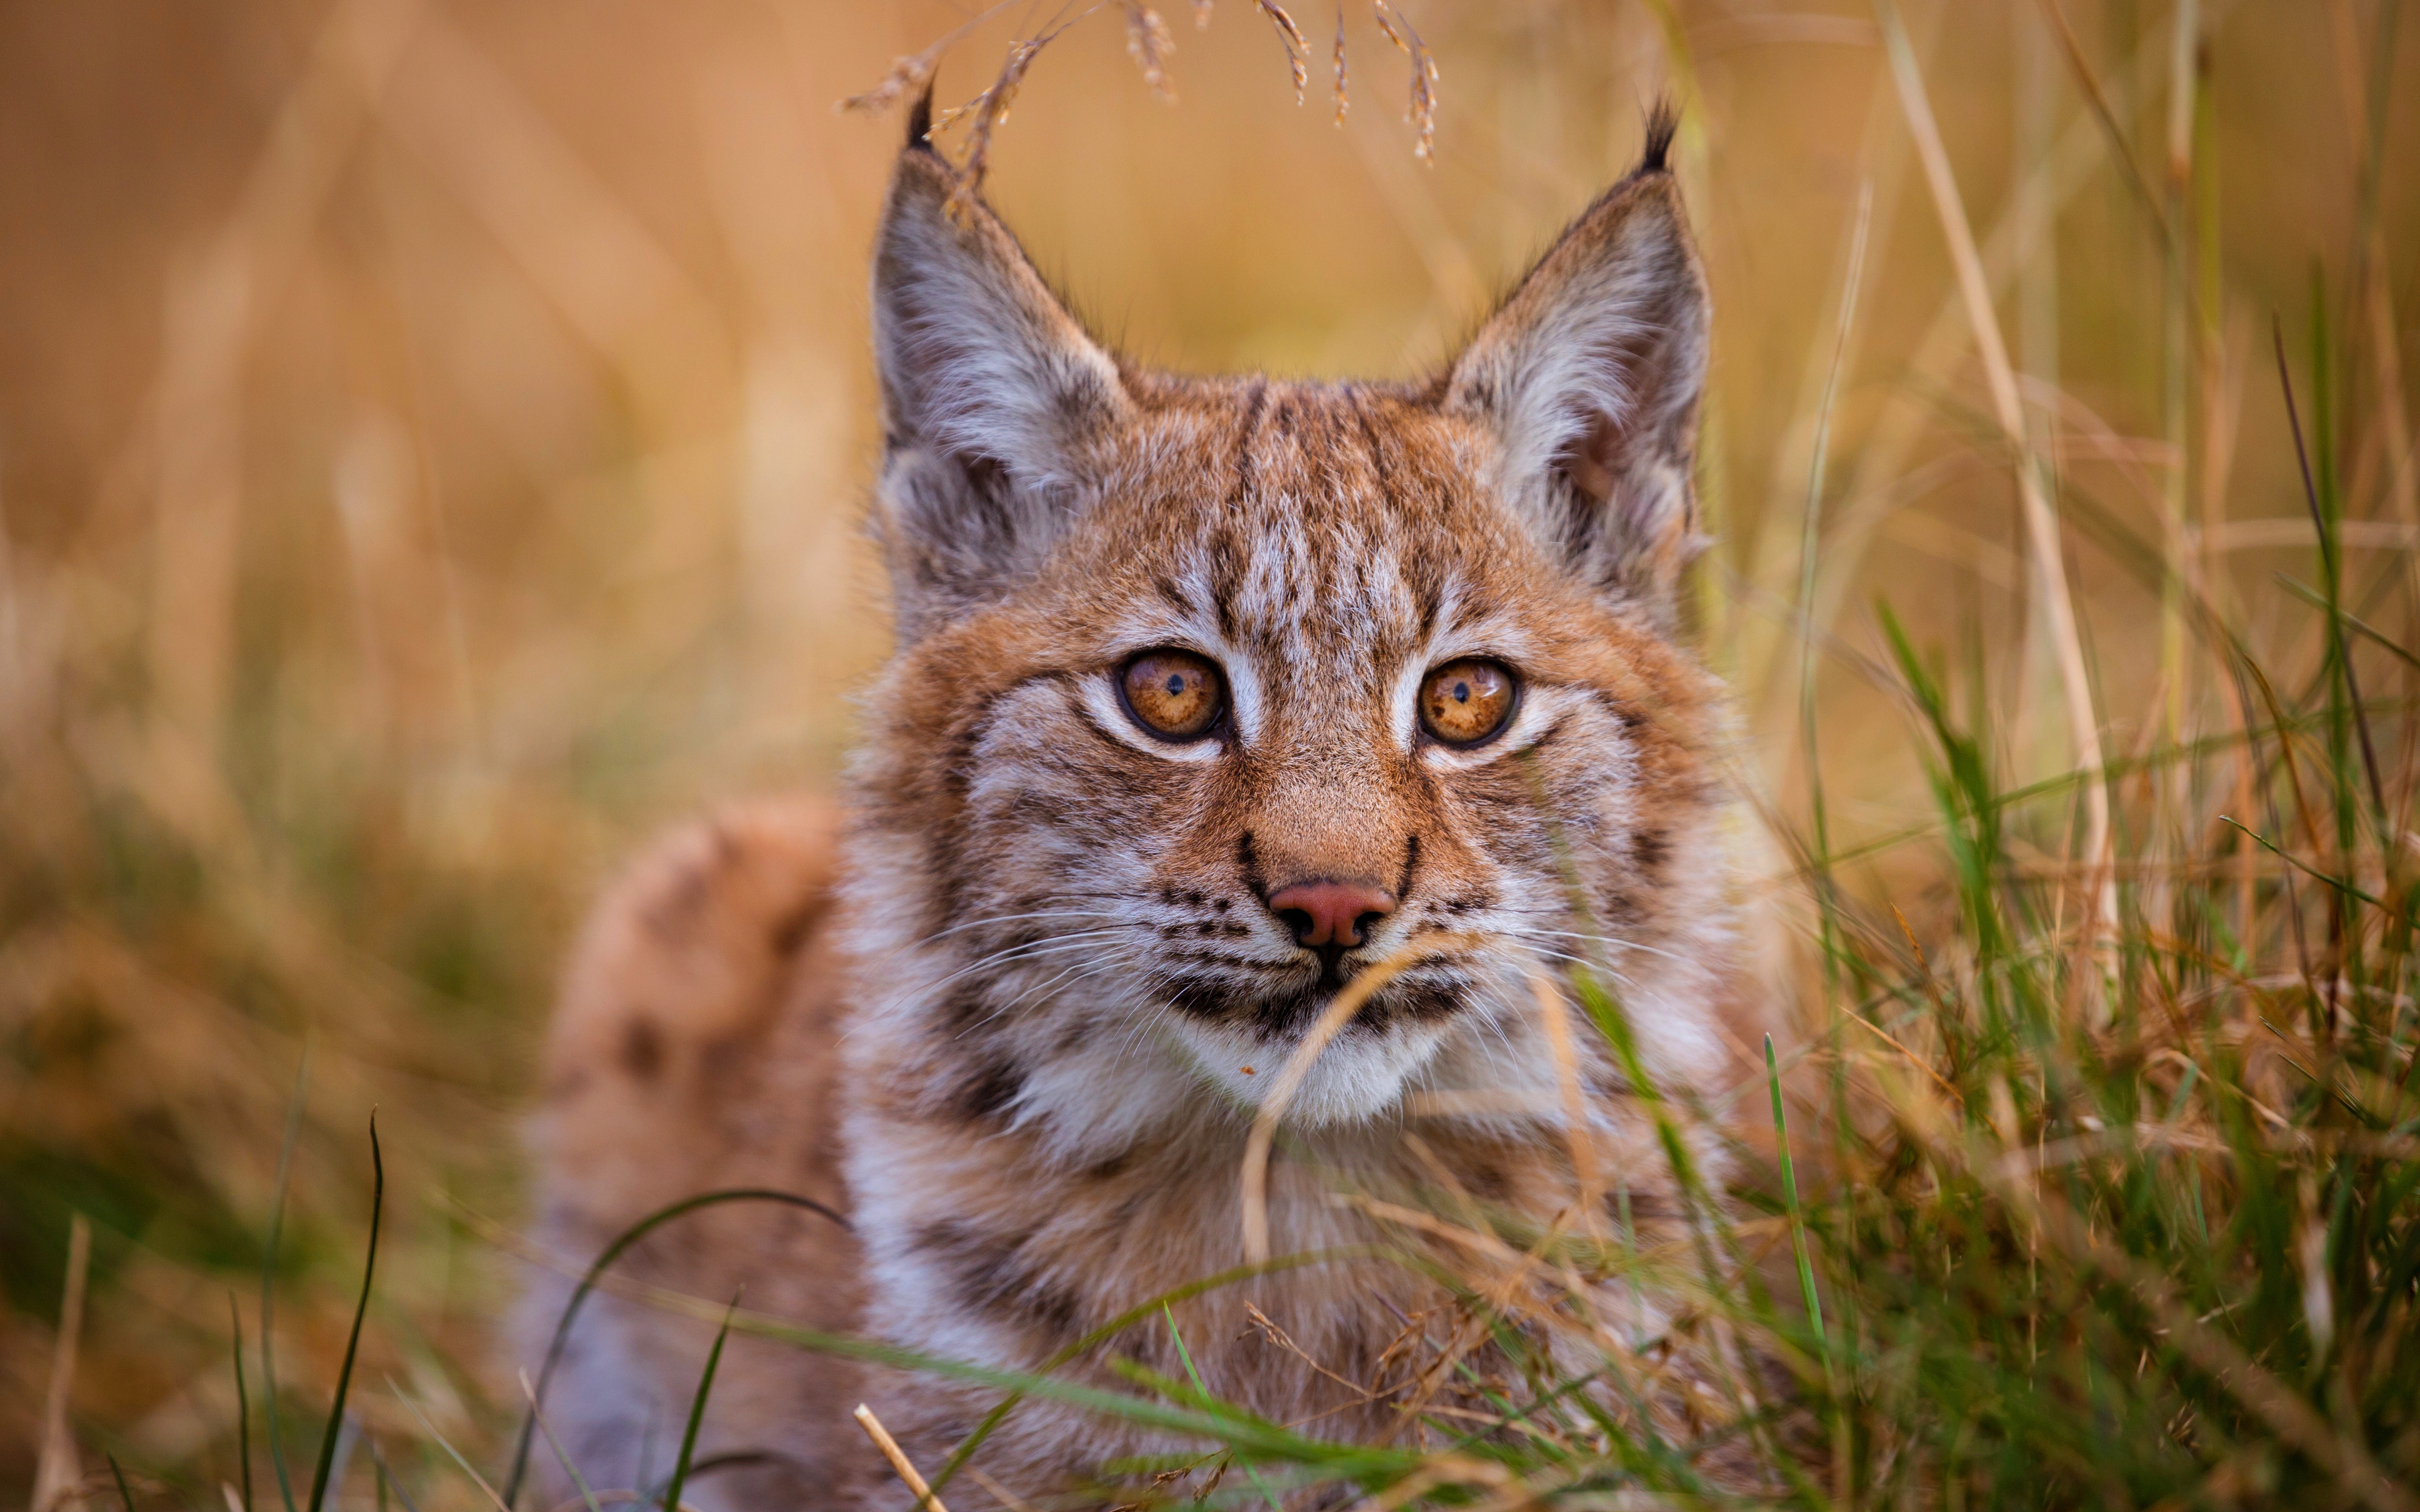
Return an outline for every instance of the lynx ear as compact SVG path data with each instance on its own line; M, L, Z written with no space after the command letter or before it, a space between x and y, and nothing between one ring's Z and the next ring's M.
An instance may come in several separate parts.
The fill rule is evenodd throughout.
M883 398L887 447L877 521L905 636L996 594L1040 559L1079 502L1091 441L1131 411L1116 365L1058 302L1005 227L972 195L952 211L957 174L923 142L929 106L919 105L894 175L876 255L872 323Z
M1664 163L1671 125L1661 114L1650 122L1646 161L1575 221L1455 361L1445 381L1442 408L1479 422L1498 440L1491 484L1575 570L1612 594L1638 602L1662 620L1674 614L1679 576L1699 548L1692 474L1699 403L1707 362L1709 301L1674 178Z

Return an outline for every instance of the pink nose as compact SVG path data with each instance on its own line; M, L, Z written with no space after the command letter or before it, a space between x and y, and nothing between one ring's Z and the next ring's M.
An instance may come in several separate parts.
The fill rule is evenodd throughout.
M1363 944L1363 927L1392 912L1398 903L1392 891L1366 884L1320 880L1293 884L1270 895L1266 905L1290 928L1297 943L1306 947L1346 947Z

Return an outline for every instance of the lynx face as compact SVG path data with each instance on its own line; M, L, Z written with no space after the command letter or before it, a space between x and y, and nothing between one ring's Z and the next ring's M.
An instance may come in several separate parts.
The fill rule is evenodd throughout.
M1541 1088L1556 1072L1535 1034L1537 982L1586 959L1620 986L1659 1070L1699 1066L1722 907L1707 756L1715 690L1671 637L1677 576L1695 548L1690 466L1707 320L1702 285L1661 150L1576 223L1448 372L1424 388L1168 378L1125 365L1089 340L981 205L954 219L948 166L913 146L901 162L877 260L875 301L890 441L877 521L892 571L903 651L868 704L873 735L859 772L858 958L885 964L867 994L870 1070L897 1118L1031 1129L1068 1156L1094 1159L1175 1118L1255 1105L1321 1009L1356 971L1416 946L1426 952L1374 996L1322 1057L1289 1114L1304 1126L1347 1125L1399 1109L1408 1090Z

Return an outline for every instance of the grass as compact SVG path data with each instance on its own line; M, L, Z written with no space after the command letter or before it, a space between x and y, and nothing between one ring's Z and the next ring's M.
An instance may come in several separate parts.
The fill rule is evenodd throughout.
M1311 41L1238 1L1198 34L1108 7L1000 82L990 47L1047 31L1010 9L979 20L942 66L1010 215L1142 351L1202 364L1411 372L1470 311L1437 293L1506 274L1635 147L1635 100L1668 83L1690 110L1681 154L1723 315L1702 484L1718 543L1700 575L1701 638L1740 690L1742 829L1783 1023L1732 1088L1658 1089L1671 1161L1715 1118L1748 1174L1725 1195L1683 1173L1705 1222L1678 1253L1611 1234L1521 1232L1451 1202L1415 1216L1472 1258L1402 1388L1417 1425L1393 1445L1348 1448L1133 1368L1111 1390L922 1361L1001 1392L1074 1401L1189 1439L1196 1452L1128 1470L1136 1501L1254 1506L1328 1484L1386 1507L1708 1500L1716 1458L1800 1506L2412 1506L2420 1496L2420 1021L2412 975L2420 744L2420 501L2407 372L2420 188L2397 156L2419 42L2393 2L2307 8L2057 3L1771 14L1720 5L1356 8L1354 108L1292 108ZM543 18L424 17L349 50L356 9L250 21L246 72L194 70L212 36L33 22L0 104L85 87L116 103L0 193L42 243L5 249L29 290L0 464L0 1483L48 1473L89 1506L522 1507L551 1365L513 1394L489 1357L538 1003L594 878L654 823L714 795L829 777L847 729L832 700L881 650L846 528L872 397L858 376L862 242L892 129L826 110L964 18L811 5L777 17L584 15L573 48ZM1602 1334L1565 1277L1631 1278L1692 1299L1683 1326L1735 1366L1684 1413L1658 1396L1652 1341ZM206 218L205 254L111 220L75 184L128 183L243 185ZM895 1360L716 1300L658 1298L736 1333ZM1602 974L1580 985L1619 1054L1626 1025ZM963 1458L923 1468L941 1495L982 1499ZM1174 1325L1155 1298L1086 1344ZM1487 1338L1522 1379L1484 1379L1456 1355ZM344 71L359 54L391 80L364 111ZM1382 100L1396 22L1416 95ZM1592 1350L1585 1377L1536 1350L1550 1335Z

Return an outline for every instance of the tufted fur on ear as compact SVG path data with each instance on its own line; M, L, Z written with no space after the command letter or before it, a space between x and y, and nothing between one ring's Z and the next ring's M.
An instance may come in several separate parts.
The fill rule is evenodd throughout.
M1080 503L1092 442L1132 412L1115 363L1054 297L1006 227L971 193L951 205L958 175L926 142L930 98L917 106L894 176L879 236L874 273L873 324L884 409L886 454L876 516L903 640L997 594L1039 560Z
M1575 570L1612 594L1637 602L1661 624L1675 617L1679 576L1703 544L1697 528L1693 471L1699 404L1707 363L1710 302L1675 180L1665 162L1674 123L1661 108L1650 118L1646 155L1640 165L1575 220L1456 359L1444 380L1442 407L1485 426L1498 441L1491 483Z

